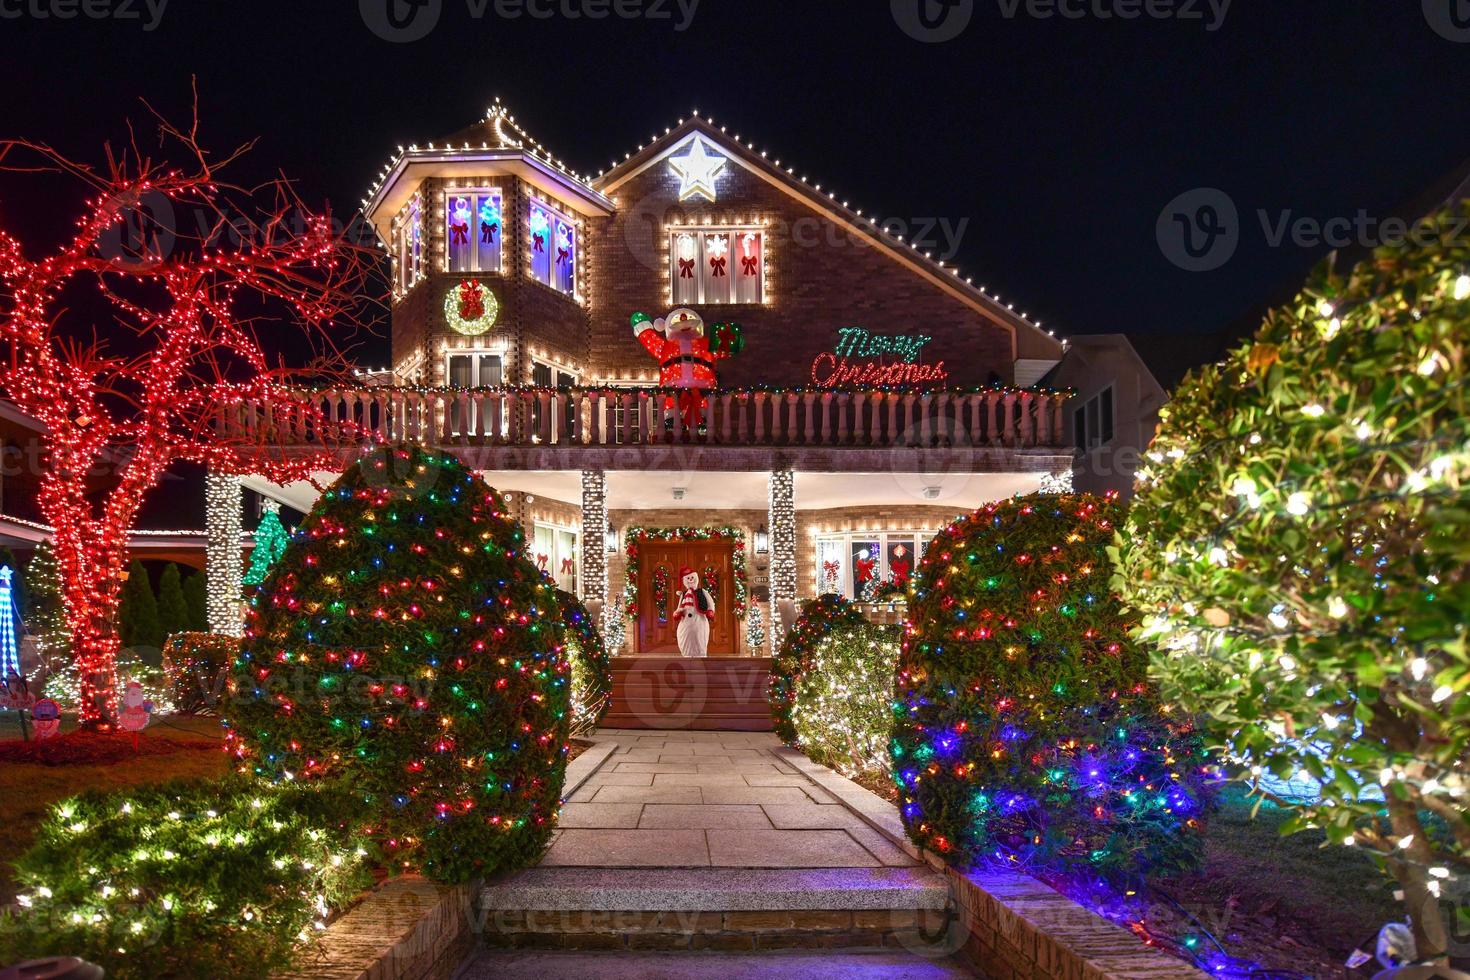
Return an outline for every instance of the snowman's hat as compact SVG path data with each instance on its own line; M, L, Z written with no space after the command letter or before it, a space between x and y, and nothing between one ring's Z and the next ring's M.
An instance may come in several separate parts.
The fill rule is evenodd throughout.
M696 574L694 569L688 566L682 566L678 573L678 582L682 585L684 578L691 574Z

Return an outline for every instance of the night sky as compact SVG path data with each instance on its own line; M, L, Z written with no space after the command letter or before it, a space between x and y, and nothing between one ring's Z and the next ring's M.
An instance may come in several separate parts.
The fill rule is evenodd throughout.
M125 137L124 119L142 120L142 97L176 118L187 109L190 76L197 75L206 140L219 149L259 138L237 181L286 172L309 200L353 210L396 144L440 138L475 120L498 94L531 132L577 169L597 171L697 106L865 209L924 229L963 269L1059 332L1186 332L1219 329L1261 299L1299 281L1326 247L1270 246L1258 213L1316 218L1384 214L1470 158L1470 18L1459 31L1445 0L1235 0L1220 23L1208 0L1177 0L1173 19L1100 17L1130 0L1065 0L1082 18L1033 18L1034 0L952 0L948 11L932 0L698 0L691 19L673 0L617 0L648 12L642 19L567 19L560 9L584 10L587 0L539 0L555 17L506 19L477 0L416 0L442 6L437 24L423 40L391 44L372 31L390 0L283 2L170 0L155 25L144 0L114 0L110 19L33 17L79 0L0 0L0 58L8 91L0 115L0 134L40 138L95 161L104 140ZM1200 186L1225 190L1240 211L1239 250L1218 270L1188 273L1166 259L1155 232L1160 213L1175 196ZM71 209L9 175L0 182L0 222L37 234ZM968 11L970 20L953 40L925 43L904 32L922 1L950 34Z

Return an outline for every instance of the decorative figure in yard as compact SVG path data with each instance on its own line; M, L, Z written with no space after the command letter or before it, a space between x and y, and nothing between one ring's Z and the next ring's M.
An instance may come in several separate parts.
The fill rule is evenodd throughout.
M56 702L48 698L42 698L35 703L31 711L34 732L37 739L46 739L57 735L60 723L60 709Z
M681 656L687 658L706 658L712 620L715 615L713 598L707 590L701 587L699 575L692 568L685 566L680 569L679 576L681 591L675 615L677 622L677 640Z
M141 685L135 681L128 681L123 698L123 708L119 717L119 724L122 729L133 734L134 742L136 747L137 735L149 724L149 718L154 709L153 703L145 698Z
M678 408L685 428L692 430L700 424L706 402L703 392L717 386L716 361L740 353L744 348L743 332L738 323L716 324L711 331L713 340L707 338L703 319L691 309L680 308L656 320L643 313L635 313L631 319L635 336L641 345L660 363L660 387L682 389L677 401L671 397L665 401L665 409Z

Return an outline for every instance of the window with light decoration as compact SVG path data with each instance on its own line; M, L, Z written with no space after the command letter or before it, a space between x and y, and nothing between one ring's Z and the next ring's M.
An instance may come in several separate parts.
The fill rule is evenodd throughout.
M502 192L496 188L479 189L451 189L445 193L445 239L448 271L456 273L475 272L500 272L502 268Z
M576 287L576 267L579 249L578 234L574 221L539 201L534 201L529 205L530 267L532 276L538 281L568 295L574 295Z
M396 284L400 294L405 293L424 277L424 244L422 199L416 196L401 211L392 231L394 255L396 263Z
M1111 385L1073 410L1074 439L1077 448L1086 451L1102 447L1111 442L1115 434L1114 393Z
M504 383L502 353L480 350L453 350L446 357L446 383L456 389L499 387ZM502 416L500 420L501 433L492 432L494 417L487 405L464 404L458 399L453 399L448 407L451 430L454 435L465 434L503 436L508 429L508 420Z
M553 579L559 589L569 592L576 592L577 532L573 529L538 521L533 523L533 559L537 567Z
M758 228L726 227L674 228L670 233L670 270L673 300L677 304L756 304L764 302L764 233Z
M934 533L927 531L905 531L901 532L850 532L822 535L817 538L816 571L816 595L834 593L849 599L874 601L906 587Z

